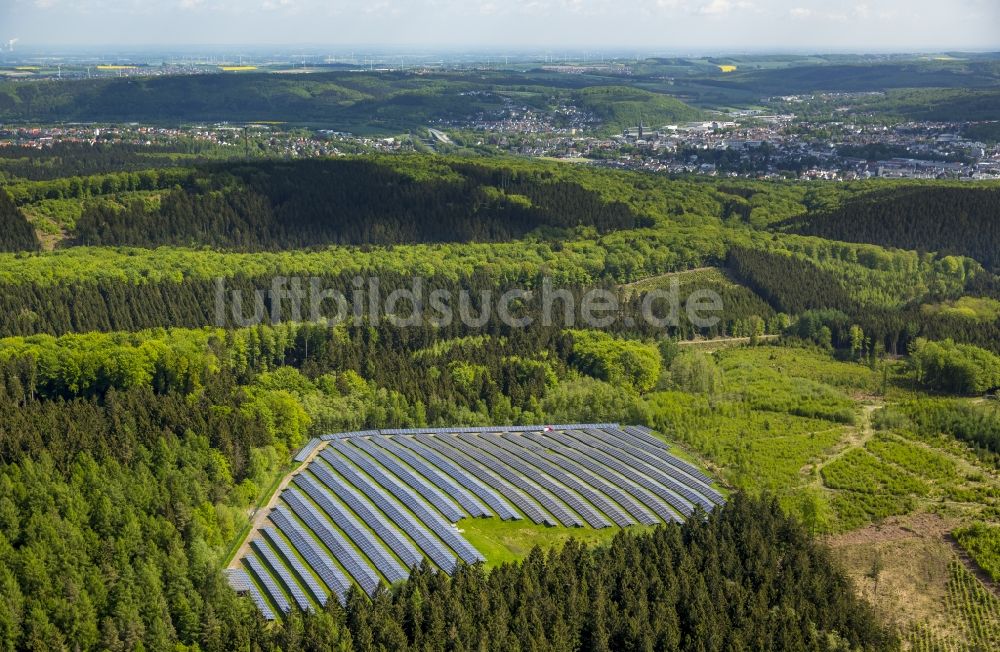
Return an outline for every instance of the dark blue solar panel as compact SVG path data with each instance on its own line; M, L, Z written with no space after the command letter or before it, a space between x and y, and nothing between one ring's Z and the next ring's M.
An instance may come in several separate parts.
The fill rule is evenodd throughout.
M370 440L383 449L401 459L423 476L432 482L440 489L455 499L464 510L474 517L493 516L481 502L451 479L411 451L398 445L394 440L386 437L381 437Z
M608 527L612 524L601 514L583 500L579 496L511 453L503 448L494 446L486 434L468 438L468 442L521 473L529 479L549 491L577 514L583 517L587 524L596 529Z
M292 608L291 604L280 588L277 582L267 570L264 564L252 555L248 555L242 560L257 579L269 597L272 603L276 605L279 611L286 613L290 612Z
M484 435L484 439L518 457L547 474L557 481L576 491L594 506L610 518L620 527L625 527L636 523L626 512L609 500L594 487L588 485L583 481L547 461L534 451L524 446L524 437L520 435L510 435L506 437L492 437Z
M638 474L634 474L629 469L617 470L616 466L621 467L620 463L609 458L609 465L600 458L601 453L595 453L578 442L560 433L548 432L544 436L531 434L527 436L546 443L549 448L559 451L562 455L570 457L588 469L620 487L650 508L662 519L667 522L675 522L681 520L675 510L650 485L654 483Z
M287 543L275 528L263 528L259 531L266 535L273 547L279 551L287 562L320 605L325 605L329 597L329 594Z
M450 436L440 436L435 439L462 452L499 475L516 487L530 495L537 501L564 526L583 526L583 521L565 507L548 491L537 484L527 480L519 473L514 471L507 461L502 462L488 455L481 450L468 444L465 440Z
M651 435L646 435L646 439L635 436L641 431L631 427L627 427L620 430L612 429L604 429L605 431L629 442L636 447L646 451L666 461L700 482L711 490L709 486L715 481L695 466L671 454L668 446ZM659 442L659 445L649 443L649 438L654 442Z
M340 533L333 529L326 519L313 504L308 501L300 492L294 489L286 489L282 494L282 498L302 521L310 528L330 551L333 556L366 593L373 594L379 585L379 578L371 567Z
M352 447L338 442L330 445L336 450L356 464L399 500L428 528L432 531L467 563L486 560L475 548L459 535L456 528L442 519L440 515L432 509L420 498L405 485L376 464L371 459Z
M576 477L594 487L620 505L637 521L644 525L653 525L660 522L653 513L630 495L622 491L619 487L586 468L574 459L570 459L562 456L553 454L546 448L534 441L532 433L520 436L527 441L531 441L534 445L534 452L551 463L565 470L572 477Z
M303 463L322 442L322 440L318 438L314 438L304 446L294 458L294 461Z
M343 604L347 592L351 586L351 582L335 563L329 555L298 521L294 517L288 509L280 505L270 512L269 518L288 539L310 567Z
M246 572L242 568L226 571L231 585L235 591L249 595L261 613L265 620L272 621L276 619L275 614L256 586L252 582Z
M717 504L722 504L721 495L717 503L713 498L716 492L662 458L663 453L654 454L645 450L633 446L627 441L617 436L601 430L588 430L583 432L606 445L610 449L626 454L625 456L617 455L626 463L632 463L629 458L638 460L674 480L684 490L677 490L689 501L700 505L709 512Z
M422 496L446 518L453 523L457 522L468 515L458 508L450 498L415 473L385 451L366 439L357 438L350 441L352 445L362 450L374 459L377 463L403 481L411 491L415 491Z
M395 526L405 532L430 559L440 568L446 572L453 573L457 564L457 559L445 546L411 515L397 505L383 489L357 471L343 458L338 456L331 450L326 450L320 454L328 464L366 496L393 522Z
M534 501L508 481L471 458L461 454L453 448L438 442L438 437L431 437L417 436L415 439L418 443L443 455L471 474L498 491L520 509L530 519L537 524L558 525L558 521L539 507Z
M332 472L328 466L321 462L315 462L309 466L310 472L322 482L332 493L338 497L400 558L407 569L420 565L424 556L402 533L393 523L374 507L350 484Z
M408 573L389 553L370 531L366 528L338 501L313 478L306 475L300 475L295 478L295 482L320 508L324 510L333 522L369 559L372 563L386 578L390 584L407 579Z
M406 437L400 437L393 440L397 444L404 446L420 456L450 476L453 480L467 489L482 500L503 520L518 520L522 517L496 492L472 473L464 470L449 460L419 443Z
M304 591L280 557L262 539L255 539L251 544L258 554L282 583L288 593L302 611L310 610L312 606Z
M689 515L694 505L701 504L704 509L709 510L713 509L713 504L705 497L694 493L691 489L682 484L643 461L631 456L614 446L607 444L592 436L586 434L581 431L569 431L568 434L587 446L604 453L635 472L640 473L666 488L686 504L689 511L684 515Z

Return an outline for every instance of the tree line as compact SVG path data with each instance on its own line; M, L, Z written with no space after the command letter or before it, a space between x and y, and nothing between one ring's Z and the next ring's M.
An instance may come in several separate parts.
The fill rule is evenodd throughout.
M235 167L207 168L179 188L165 195L156 208L134 201L123 209L100 203L88 205L76 226L76 242L87 245L127 245L149 247L164 245L204 245L245 251L310 247L333 244L393 244L423 242L505 241L519 238L539 227L570 229L581 226L594 226L600 233L652 225L652 220L635 214L624 202L604 202L599 194L570 181L545 181L540 175L508 173L504 187L484 183L478 176L460 174L471 166L454 166L448 178L417 178L392 167L363 159L321 161L271 162Z
M964 255L974 258L988 268L998 268L1000 262L1000 188L962 188L951 186L914 186L864 194L831 211L809 214L787 221L784 227L799 233L852 242L864 242L905 249Z
M0 187L0 251L14 252L21 251L36 251L41 247L32 226L4 189Z
M576 650L661 650L708 651L763 649L785 650L892 649L895 641L879 625L871 609L855 596L849 582L834 566L828 552L810 540L798 524L785 516L775 500L756 501L739 494L704 520L695 518L683 525L669 525L644 534L620 533L607 548L588 548L571 541L561 549L544 553L536 548L523 562L505 564L488 572L476 567L462 567L453 578L421 571L397 591L379 594L370 602L355 595L348 600L345 621L354 649L361 651L388 650L517 649ZM288 639L289 646L320 650L300 636Z

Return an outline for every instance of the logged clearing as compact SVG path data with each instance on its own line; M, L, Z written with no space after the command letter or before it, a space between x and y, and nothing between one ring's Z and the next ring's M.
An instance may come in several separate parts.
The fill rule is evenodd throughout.
M949 537L958 521L933 514L921 513L892 519L827 539L834 556L854 580L859 595L874 605L880 617L899 630L905 649L946 649L951 650L990 649L1000 633L1000 600L973 577L978 571L967 558L961 560Z

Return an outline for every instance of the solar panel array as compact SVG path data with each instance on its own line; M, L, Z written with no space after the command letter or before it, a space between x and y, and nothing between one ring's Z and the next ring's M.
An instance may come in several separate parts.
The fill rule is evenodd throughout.
M296 609L307 610L323 606L332 595L342 602L353 585L372 596L380 584L402 582L418 564L453 574L459 563L475 563L486 559L458 530L459 520L476 518L527 519L539 525L604 528L680 521L700 508L707 511L724 502L709 476L671 453L667 445L646 428L608 424L572 424L549 426L361 431L325 435L309 442L295 458L303 464L268 515L269 521L252 534L246 553L227 574L234 591L251 596L267 620Z

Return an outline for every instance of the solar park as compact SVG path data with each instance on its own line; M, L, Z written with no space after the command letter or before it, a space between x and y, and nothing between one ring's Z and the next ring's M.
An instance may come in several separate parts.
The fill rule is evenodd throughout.
M707 512L724 501L710 477L677 456L646 427L611 424L574 424L570 425L437 429L377 430L331 434L312 440L298 454L295 461L308 464L294 475L261 527L252 532L246 551L227 572L232 589L253 599L265 619L273 620L293 609L307 610L323 606L331 598L343 602L352 585L371 595L381 586L404 581L412 568L427 562L435 570L451 574L458 566L486 560L460 533L460 521L471 518L526 519L539 525L600 528L679 522L701 509Z

